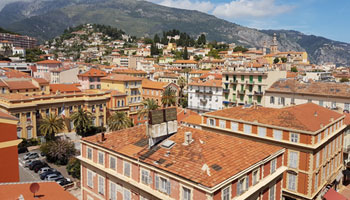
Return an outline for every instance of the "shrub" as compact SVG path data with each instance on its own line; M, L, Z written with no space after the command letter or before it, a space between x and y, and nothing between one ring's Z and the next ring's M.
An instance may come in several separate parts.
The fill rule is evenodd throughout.
M48 142L41 145L40 149L46 156L48 162L51 162L60 165L64 165L68 163L68 160L76 154L76 150L73 142L66 140L58 139L60 140L52 141Z
M71 176L75 178L80 179L80 161L74 157L71 157L69 160L69 161L66 167L67 171Z

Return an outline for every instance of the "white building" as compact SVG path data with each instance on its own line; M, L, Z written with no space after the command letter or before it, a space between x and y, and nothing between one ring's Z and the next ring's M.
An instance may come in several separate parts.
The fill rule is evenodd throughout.
M199 113L206 113L204 112L219 110L223 108L222 102L223 100L223 92L222 85L221 87L222 81L220 80L205 80L207 81L203 81L193 82L189 84L188 93L188 108Z

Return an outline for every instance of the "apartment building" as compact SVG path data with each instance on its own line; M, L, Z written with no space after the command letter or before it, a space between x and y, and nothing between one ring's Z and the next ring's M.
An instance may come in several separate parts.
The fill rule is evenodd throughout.
M18 35L14 34L4 33L0 33L0 41L5 40L10 42L16 47L20 47L26 49L28 49L33 48L37 46L37 41L36 39L31 37Z
M188 93L188 108L198 113L204 113L210 111L219 110L223 108L223 103L222 105L223 97L223 91L222 87L221 80L205 80L203 81L194 81L190 83L189 82Z
M115 71L114 69L112 73L125 75L137 77L142 78L146 78L148 74L147 73L146 71L133 69L116 69Z
M13 182L19 182L20 180L19 176L18 155L18 145L22 140L17 138L16 132L18 119L4 112L0 111L0 129L2 133L0 136L0 170L4 173L0 173L0 183Z
M130 76L121 74L111 74L107 76L102 78L101 79L101 85L102 89L107 90L116 90L122 93L125 93L127 96L126 106L129 106L129 116L132 120L133 124L137 125L142 123L146 120L139 118L138 113L139 110L142 109L142 95L141 91L142 87L142 79L137 77Z
M293 79L282 79L277 81L268 88L265 93L265 107L280 108L287 106L296 105L311 102L327 108L341 112L350 112L350 85L343 83L319 82L306 82L300 81Z
M54 69L50 71L50 83L61 84L65 84L78 83L79 81L78 76L80 69L77 67L61 67L63 68Z
M101 126L106 123L106 104L110 99L109 93L97 91L83 91L85 92L65 93L61 92L54 94L20 93L16 93L0 94L0 110L17 117L19 121L17 125L17 137L29 139L38 137L42 135L38 131L39 121L44 117L49 115L50 113L58 115L64 115L65 119L65 132L70 131L74 129L72 121L69 120L69 116L74 112L81 108L89 111L92 113L93 121L93 125L97 126Z
M193 60L174 60L176 61L172 62L171 66L179 69L198 69L198 62Z
M154 99L158 104L160 106L162 105L162 101L163 92L164 92L166 88L171 88L171 90L175 91L176 97L178 97L179 92L179 88L176 84L172 83L160 82L152 81L147 79L143 79L142 82L142 92L143 100L146 99Z
M282 194L285 199L321 199L327 190L326 185L332 185L335 189L341 184L343 164L343 136L346 126L344 123L344 116L336 112L312 103L308 103L279 109L254 106L249 108L245 107L235 107L203 114L202 129L216 132L235 137L245 138L250 140L268 144L272 144L286 149L283 164L289 169L284 173Z
M90 70L78 75L78 77L77 75L82 90L89 89L101 89L101 83L100 79L103 77L107 76L107 73L101 70L95 68L91 68Z
M146 133L146 124L136 127L85 138L81 140L81 177L82 199L108 199L112 200L121 199L127 200L136 199L168 200L172 199L191 200L203 200L207 199L222 200L235 199L239 200L252 199L265 199L278 200L282 199L282 190L283 174L287 168L283 166L283 159L284 149L273 145L265 144L249 140L186 127L178 127L177 132L158 144L149 148L149 139Z
M257 70L251 71L250 68L246 68L238 71L227 71L223 72L222 79L222 84L224 97L223 102L224 106L227 107L237 105L244 105L249 104L264 105L264 98L265 90L271 86L274 82L281 78L285 78L287 73L286 71L273 71Z
M34 77L39 78L43 78L49 81L51 80L51 70L54 70L62 67L62 62L55 60L43 60L45 61L40 61L36 63L37 65L37 70L38 71L34 72Z

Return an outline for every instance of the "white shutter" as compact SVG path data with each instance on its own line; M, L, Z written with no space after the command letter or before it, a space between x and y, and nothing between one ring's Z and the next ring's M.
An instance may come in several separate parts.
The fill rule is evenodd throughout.
M275 130L274 128L273 133L273 138L277 140L282 140L282 131L278 130Z
M252 126L247 124L244 124L244 131L243 129L244 133L246 133L250 134L251 132Z
M156 190L159 190L159 176L157 175L155 175L155 184Z
M262 137L266 137L266 128L264 127L258 127L258 136Z
M234 131L238 131L238 123L235 122L231 122L231 129Z
M166 187L167 191L167 194L170 195L171 191L171 189L170 178L167 182L167 189Z

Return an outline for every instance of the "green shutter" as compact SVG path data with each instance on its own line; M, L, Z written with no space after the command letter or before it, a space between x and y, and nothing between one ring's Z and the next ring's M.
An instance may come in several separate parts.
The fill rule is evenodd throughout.
M244 75L241 75L241 80L244 81Z
M262 76L258 76L258 81L261 82L262 82Z

